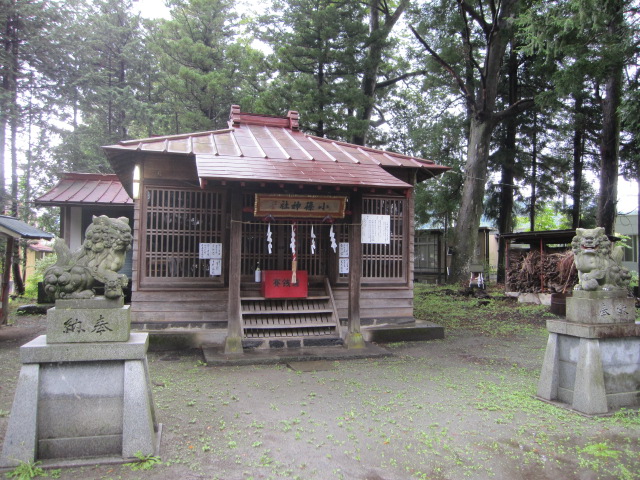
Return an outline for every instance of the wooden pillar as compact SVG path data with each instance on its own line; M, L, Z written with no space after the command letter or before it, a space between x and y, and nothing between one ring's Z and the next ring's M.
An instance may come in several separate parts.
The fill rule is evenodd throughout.
M8 318L9 288L10 277L13 260L13 253L15 244L15 240L12 236L7 236L7 241L6 245L4 269L2 276L2 284L0 293L1 297L0 325L6 325Z
M361 218L362 220L362 196L360 192L355 192L351 197L352 225L350 229L349 240L349 294L347 335L345 341L346 348L364 348L365 344L360 329L360 308L362 265Z
M229 270L228 309L228 331L225 343L225 354L239 354L243 353L242 342L242 331L241 302L240 298L241 292L241 264L242 242L242 197L240 191L234 191L231 195L231 216L229 249Z

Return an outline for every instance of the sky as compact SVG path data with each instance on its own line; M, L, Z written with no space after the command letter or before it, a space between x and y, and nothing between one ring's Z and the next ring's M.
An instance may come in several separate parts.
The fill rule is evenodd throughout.
M133 6L135 10L139 11L141 15L145 18L162 18L169 19L169 10L166 6L164 0L133 0Z

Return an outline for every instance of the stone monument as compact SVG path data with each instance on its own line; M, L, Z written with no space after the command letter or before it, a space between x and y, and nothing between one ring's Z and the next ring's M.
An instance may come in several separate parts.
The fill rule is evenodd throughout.
M85 459L93 463L133 458L136 454L154 455L158 453L160 430L156 420L147 363L148 333L130 333L130 307L124 304L123 289L128 283L127 276L117 273L123 265L126 252L131 248L131 229L126 218L113 219L101 215L94 218L85 235L85 241L78 251L72 253L60 238L56 242L57 263L46 271L44 276L45 290L56 297L55 307L47 311L47 333L22 346L20 352L22 365L0 460L0 467L13 467L21 462L79 460ZM98 282L104 285L104 295L96 296L93 288Z
M537 392L538 397L544 400L561 402L580 412L587 414L603 414L620 407L640 406L640 325L635 322L635 299L628 295L630 275L628 270L621 266L622 247L613 247L602 228L590 229L577 229L572 245L579 281L574 290L572 296L567 298L566 320L547 320L549 336Z

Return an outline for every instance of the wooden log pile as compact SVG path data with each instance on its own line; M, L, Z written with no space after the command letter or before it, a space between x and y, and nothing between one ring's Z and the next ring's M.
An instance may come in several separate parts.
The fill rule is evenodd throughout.
M564 293L571 292L578 279L577 272L573 260L573 253L569 251L560 253L548 253L542 254L535 250L516 258L511 257L509 267L507 271L507 288L511 291L535 293Z

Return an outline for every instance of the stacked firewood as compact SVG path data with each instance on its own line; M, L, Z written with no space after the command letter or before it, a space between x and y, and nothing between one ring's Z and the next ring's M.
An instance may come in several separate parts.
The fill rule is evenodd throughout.
M573 253L569 251L558 253L546 253L541 255L539 251L534 250L517 258L511 258L509 267L507 271L507 286L510 291L538 293L565 293L571 291L578 280L577 273L573 260Z

